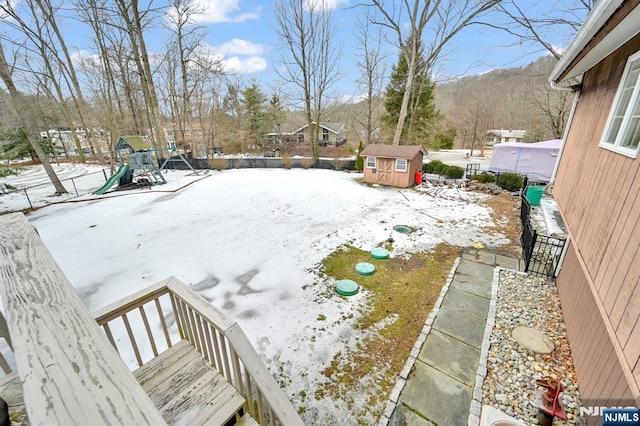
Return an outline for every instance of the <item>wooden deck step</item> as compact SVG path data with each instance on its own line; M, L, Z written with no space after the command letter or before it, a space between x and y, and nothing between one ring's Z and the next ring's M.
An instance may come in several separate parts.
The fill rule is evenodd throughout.
M4 399L8 406L12 426L26 425L28 424L28 420L26 412L26 407L24 402L22 385L19 377L16 372L0 378L0 396Z
M133 372L139 382L160 412L167 424L184 425L223 425L241 409L245 401L243 397L226 381L224 377L209 365L191 343L187 340L183 340Z

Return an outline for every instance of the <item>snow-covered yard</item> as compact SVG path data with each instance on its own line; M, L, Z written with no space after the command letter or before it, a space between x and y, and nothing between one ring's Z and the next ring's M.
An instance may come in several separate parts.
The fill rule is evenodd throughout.
M393 236L393 257L432 249L441 242L467 247L479 241L491 248L508 242L503 235L491 233L486 229L493 225L489 208L483 203L488 196L455 189L444 189L434 198L424 190L371 187L360 183L361 174L323 170L239 169L194 176L172 171L167 175L168 185L126 192L78 203L56 204L29 214L29 219L90 310L94 310L172 275L191 286L216 307L238 321L273 373L288 384L285 391L298 409L304 404L303 420L315 424L356 424L351 412L368 404L368 396L377 391L371 381L352 391L358 396L355 407L329 397L300 399L301 392L312 396L328 379L321 374L336 353L354 345L362 332L353 328L361 307L367 304L368 293L364 291L353 297L318 297L320 290L332 285L317 272L323 258L347 243L368 251ZM409 225L415 231L406 235L392 231L395 225ZM321 316L326 317L320 332L316 327ZM176 193L167 190L191 183Z

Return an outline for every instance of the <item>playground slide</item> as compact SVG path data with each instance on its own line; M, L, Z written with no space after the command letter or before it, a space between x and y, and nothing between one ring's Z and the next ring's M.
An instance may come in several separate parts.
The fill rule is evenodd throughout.
M118 169L115 174L110 177L102 187L93 192L94 195L99 195L103 194L107 191L118 181L120 177L124 175L128 169L129 165L127 164L122 164Z

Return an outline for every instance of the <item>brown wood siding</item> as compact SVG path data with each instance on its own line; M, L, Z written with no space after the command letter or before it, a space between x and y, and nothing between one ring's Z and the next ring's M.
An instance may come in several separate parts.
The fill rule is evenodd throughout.
M562 268L556 282L562 303L562 310L566 325L581 396L584 405L617 406L622 402L628 404L635 399L620 359L619 353L612 342L611 335L603 318L599 313L595 294L582 267L572 240L569 246ZM590 418L588 424L599 424L599 418Z
M592 346L588 339L600 342L611 337L625 355L615 357L621 362L625 362L634 379L632 390L637 391L640 380L640 274L640 204L640 161L599 147L609 113L628 57L640 50L640 34L584 75L580 97L559 167L553 192L561 211L575 247L585 266L584 273L593 286L592 296L599 298L589 315L585 314L580 323L583 330L572 345L575 359L597 371L603 371L601 365L606 365L611 357L603 354L594 357L588 353ZM593 380L602 386L604 375L584 372L588 380ZM610 325L611 334L596 331L599 321ZM576 297L575 293L565 293L565 297ZM567 280L563 265L562 277ZM574 303L563 299L571 307Z
M409 187L413 186L415 178L415 172L421 170L422 166L422 154L418 154L413 160L408 160L406 172L395 171L395 166L396 160L392 158L377 158L376 163L377 169L375 174L373 170L366 167L366 158L363 159L364 163L363 178L364 181L370 183L376 183L400 187ZM392 161L389 179L380 180L380 166L386 164L387 161Z

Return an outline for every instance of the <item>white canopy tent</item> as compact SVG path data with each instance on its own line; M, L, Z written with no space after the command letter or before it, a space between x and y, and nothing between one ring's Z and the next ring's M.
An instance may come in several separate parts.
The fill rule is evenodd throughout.
M549 182L551 178L562 142L560 139L556 139L534 143L518 143L514 142L497 144L492 147L492 155L489 167L489 171L494 172L511 172L526 175L530 181L541 182Z

